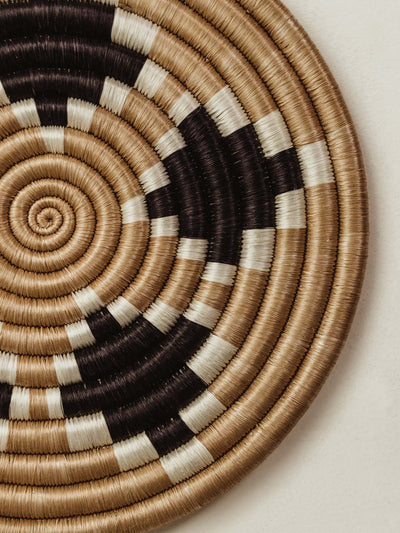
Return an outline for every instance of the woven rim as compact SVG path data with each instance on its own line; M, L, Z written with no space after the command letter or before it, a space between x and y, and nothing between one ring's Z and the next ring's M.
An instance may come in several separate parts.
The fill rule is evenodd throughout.
M367 196L361 155L351 120L332 76L312 43L287 10L276 0L195 0L55 1L3 2L0 8L0 222L3 236L0 242L0 529L9 532L147 531L199 508L232 485L273 450L305 411L329 373L348 332L362 284L367 249Z

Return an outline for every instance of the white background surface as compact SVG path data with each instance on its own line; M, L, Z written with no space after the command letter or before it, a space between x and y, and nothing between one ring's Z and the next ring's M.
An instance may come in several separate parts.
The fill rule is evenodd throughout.
M163 529L166 533L400 533L400 523L400 231L400 0L284 0L318 46L340 85L356 125L362 145L368 173L371 223L370 258L362 298L348 342L336 367L322 391L308 412L278 449L257 469L232 490L201 511Z

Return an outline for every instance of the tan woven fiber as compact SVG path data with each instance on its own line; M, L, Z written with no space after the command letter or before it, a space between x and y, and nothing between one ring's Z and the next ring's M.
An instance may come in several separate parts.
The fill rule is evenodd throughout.
M30 0L0 3L0 532L15 533L147 532L202 507L237 482L274 450L310 405L332 369L348 333L361 290L367 254L368 218L366 182L360 149L352 121L334 79L314 45L287 9L278 0L120 0L50 2Z

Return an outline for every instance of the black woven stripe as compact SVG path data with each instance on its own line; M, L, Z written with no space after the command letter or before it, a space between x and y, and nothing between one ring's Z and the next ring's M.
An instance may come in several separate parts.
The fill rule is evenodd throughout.
M164 425L160 427L155 428L148 431L147 435L160 456L162 456L185 444L194 437L194 433L188 428L180 418L174 418Z
M8 5L2 5L0 11L0 40L27 35L46 34L75 35L100 39L111 39L111 31L114 19L115 7L102 4L87 3L81 0L64 2L59 0L48 1L44 0L36 0L31 3L12 3Z
M164 162L169 174L174 176L182 211L181 223L182 227L182 236L197 238L207 238L209 231L207 219L208 209L203 200L206 193L202 189L207 189L211 206L211 216L218 233L211 246L210 261L223 262L230 264L237 264L238 246L240 238L239 226L237 217L238 209L226 159L228 155L221 150L221 137L214 123L201 107L185 119L180 128L189 147L169 156ZM7 94L12 101L29 98L45 95L59 95L63 97L70 96L83 99L98 104L105 80L94 74L80 71L66 72L46 69L39 72L29 71L16 77L4 77L2 81ZM193 169L193 156L203 179L202 181ZM201 219L195 215L203 215ZM203 183L205 179L207 188Z
M174 380L163 384L163 388L150 393L147 397L141 398L133 404L128 405L112 410L108 410L103 413L112 437L114 441L124 439L134 435L142 431L154 430L171 419L177 416L179 411L190 403L197 397L204 392L205 387L198 377L186 367L176 376Z
M56 68L92 71L103 77L107 76L116 78L129 85L133 86L147 58L140 54L113 43L104 43L75 37L45 36L40 36L36 39L23 39L19 41L7 41L0 48L0 75L4 76L13 71L24 71L34 68Z
M237 264L239 254L241 233L240 229L239 208L240 199L236 196L230 173L228 162L229 155L222 150L222 138L217 129L215 124L203 108L199 107L188 116L179 126L187 144L190 148L191 155L197 166L207 188L208 200L214 233L210 239L209 261L231 264Z
M137 321L133 322L129 327L123 329L122 333L112 338L108 338L106 342L74 351L75 356L81 375L84 381L94 380L103 375L124 367L145 356L152 347L160 342L164 335L154 326L141 316Z
M265 169L264 158L253 126L251 124L236 131L230 135L223 139L231 156L232 173L239 183L239 189L242 200L242 226L244 230L265 228L274 226L274 199L268 183L265 179L266 175Z
M97 342L105 341L120 332L122 328L119 324L106 308L102 308L98 312L87 317L86 320Z
M0 418L7 419L9 418L9 410L11 399L13 388L13 386L8 384L4 383L0 384Z
M107 376L100 382L96 380L61 387L61 393L66 416L75 416L122 405L135 401L141 396L146 397L155 387L160 385L172 375L187 368L184 364L201 346L209 334L209 330L182 317L171 333L167 335L158 336L158 342L152 342L152 352L146 354L149 350L149 339L154 340L149 336L144 338L143 343L148 342L141 353L138 349L138 343L132 343L132 347L136 352L124 352L121 356L130 357L131 367ZM108 345L105 350L106 362L113 369L118 367L121 352L107 351ZM204 383L196 375L197 389L205 387ZM130 348L129 343L125 343L125 337L121 338L127 350ZM93 375L96 376L100 373L95 371Z
M206 205L205 197L201 185L201 181L191 160L190 156L193 146L180 149L162 161L173 183L179 208L180 216L179 220L181 237L206 239L209 237L208 212Z
M49 126L54 125L63 126L67 126L68 121L67 110L67 98L57 100L51 100L49 99L36 101L36 106L40 120L42 126Z
M285 151L281 152L270 158L266 162L269 174L271 179L273 192L276 195L303 188L301 170L298 160L295 148L292 148Z
M226 212L226 206L230 203L230 216L226 216L227 220L222 218L220 226L216 228L217 234L213 240L215 253L213 260L230 263L236 262L231 257L237 258L238 248L239 231L232 231L232 227L239 228L238 219L238 209L236 208L237 202L234 195L235 192L232 187L229 178L224 185L231 186L232 196L232 202L226 202L227 195L221 192L221 188L215 178L216 170L218 166L213 160L211 165L204 162L207 158L210 148L209 147L203 156L199 150L197 161L201 162L202 167L211 170L209 174L211 183L207 183L208 188L212 190L218 191L216 196L221 198L221 202L210 200L211 205L219 205L219 211L223 213ZM188 149L192 157L192 152L199 144L196 135L206 141L210 138L214 138L217 145L221 146L221 140L213 122L206 114L203 114L204 120L200 127L196 123L194 126L194 133L191 145ZM95 380L97 373L93 371L95 365L92 365L91 378ZM194 208L192 202L188 202L187 205L189 210ZM124 361L128 364L129 359L122 357L119 362ZM192 183L197 183L200 181L196 175ZM100 355L98 359L104 361L107 356ZM234 246L227 246L227 240L228 244L235 240ZM183 171L184 167L182 169L182 180L185 179ZM192 234L190 236L197 235L202 236L202 233ZM192 117L187 117L190 119L184 122L188 123ZM205 122L208 128L203 128ZM102 346L99 351L100 352L105 348ZM93 356L91 363L96 359ZM214 154L215 150L210 149ZM220 147L217 152L221 152ZM195 194L195 199L199 196ZM92 351L91 356L95 355ZM82 358L83 364L86 364Z
M104 82L104 77L96 74L77 70L42 69L36 70L29 70L5 76L1 80L6 93L11 102L15 102L26 99L33 98L37 101L44 98L68 99L68 97L81 99L98 105L103 90Z
M151 219L158 218L166 217L174 215L177 215L177 210L175 200L175 196L176 192L174 191L173 186L169 184L150 193L146 195L146 198L149 216Z

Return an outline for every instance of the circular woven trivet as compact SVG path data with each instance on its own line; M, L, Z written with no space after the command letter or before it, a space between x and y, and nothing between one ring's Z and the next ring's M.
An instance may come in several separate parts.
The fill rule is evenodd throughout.
M366 192L361 157L351 120L330 73L306 34L277 0L137 0L92 2L40 0L2 3L0 9L0 351L0 530L7 532L144 532L196 509L232 485L274 449L308 407L334 363L348 331L360 291L366 256L367 226Z

